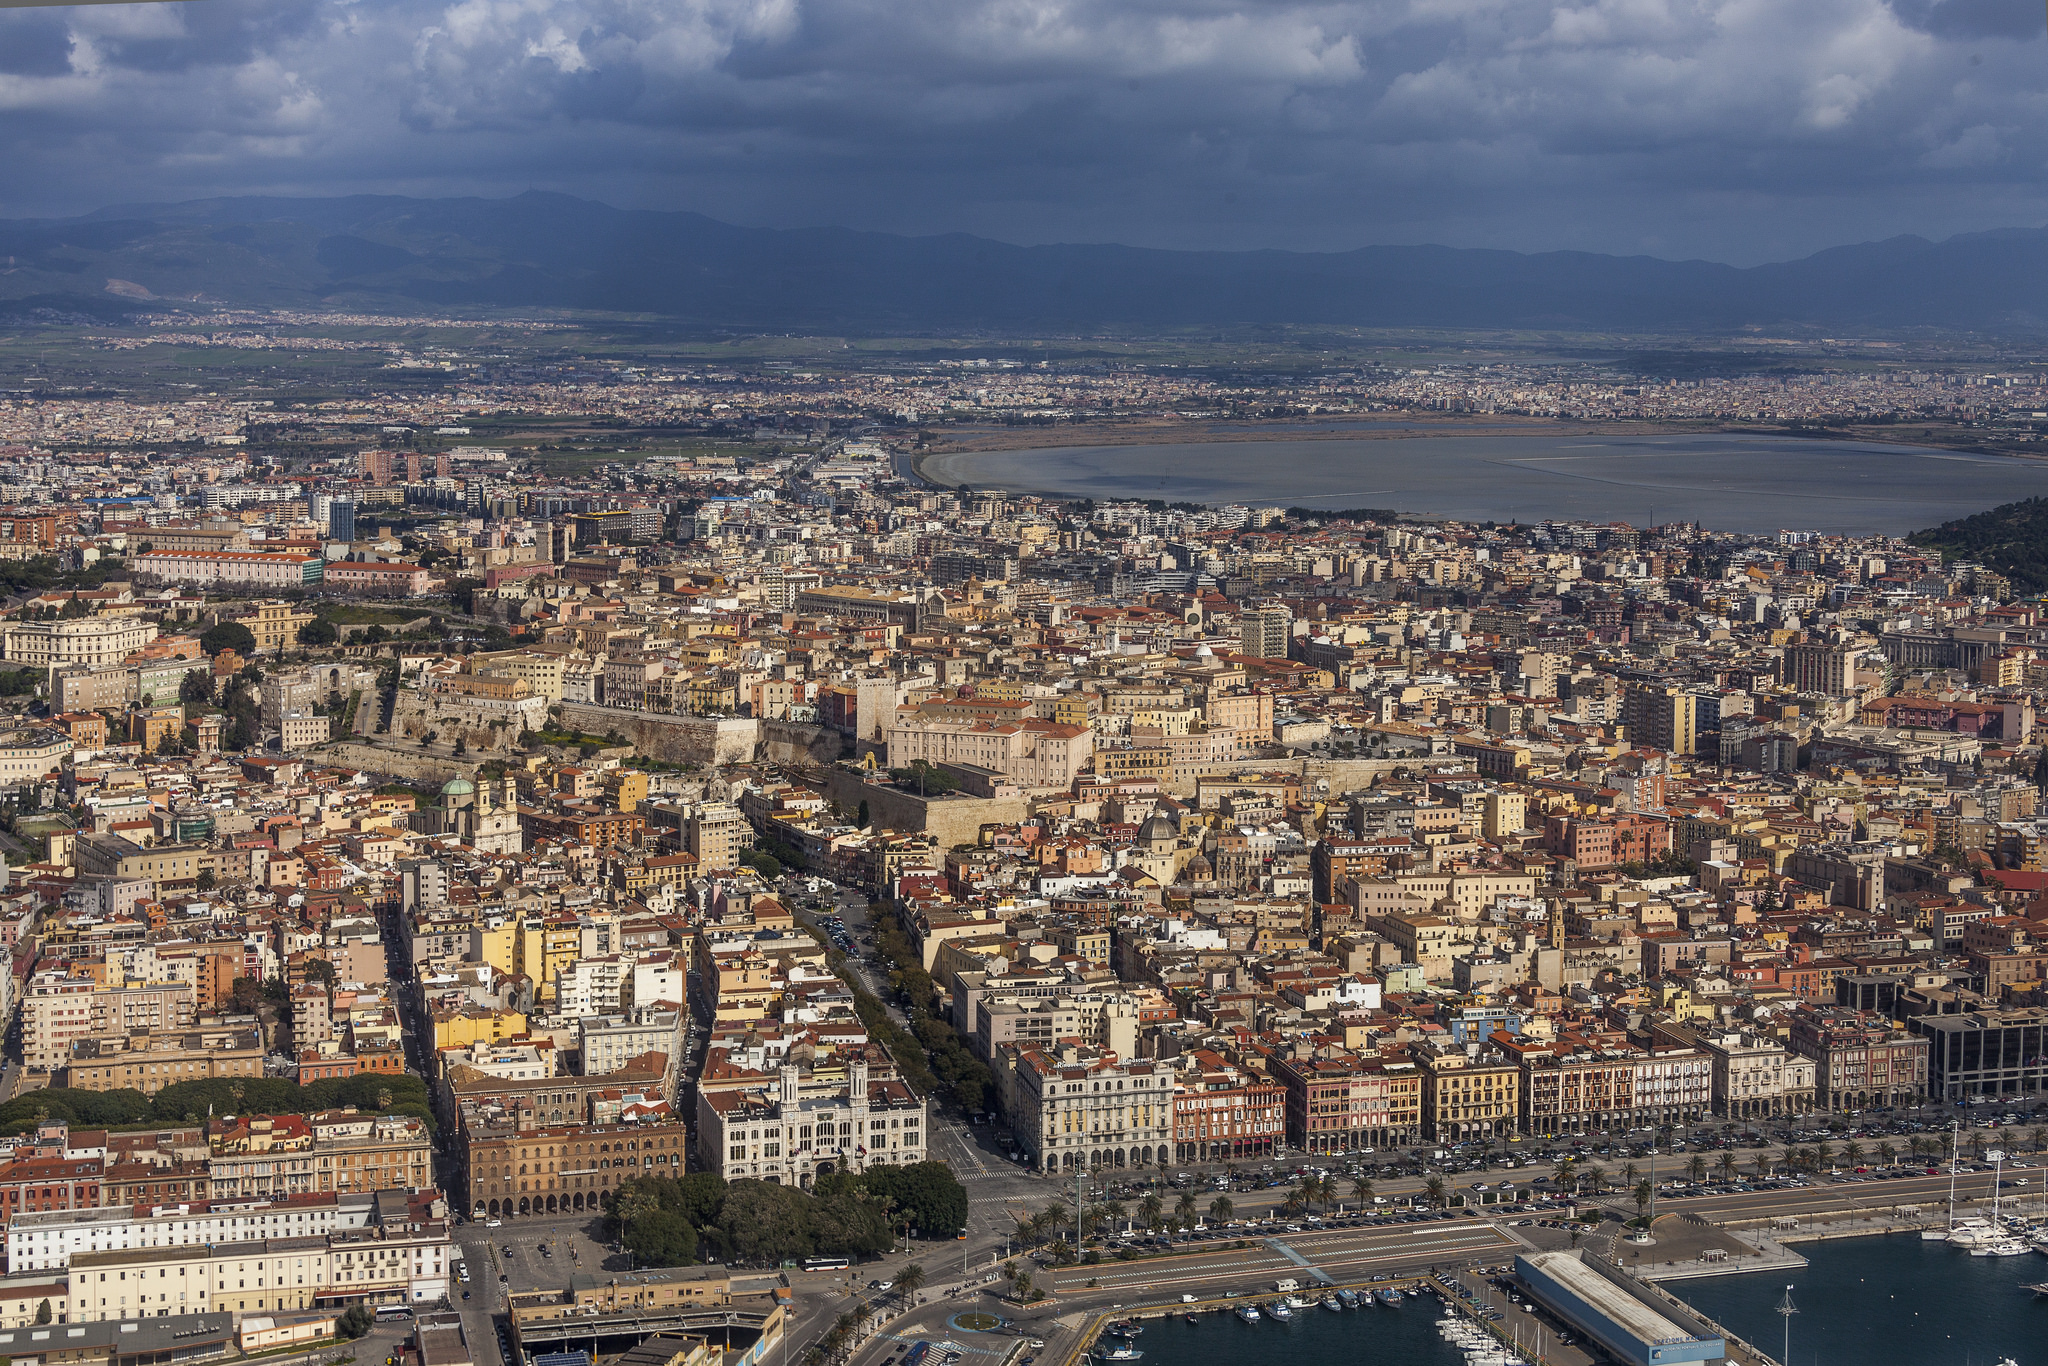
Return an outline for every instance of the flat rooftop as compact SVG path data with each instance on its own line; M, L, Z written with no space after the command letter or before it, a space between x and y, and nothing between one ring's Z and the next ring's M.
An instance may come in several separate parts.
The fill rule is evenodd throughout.
M1577 1255L1567 1252L1546 1252L1528 1255L1523 1259L1616 1324L1646 1344L1677 1338L1691 1340L1694 1335L1614 1284L1588 1266Z

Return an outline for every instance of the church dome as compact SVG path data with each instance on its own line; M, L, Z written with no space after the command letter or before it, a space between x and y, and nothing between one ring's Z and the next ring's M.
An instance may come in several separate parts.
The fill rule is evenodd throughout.
M1198 853L1183 866L1181 881L1192 883L1212 882L1214 875L1213 865L1204 855Z
M476 789L474 783L461 777L457 777L449 780L440 791L443 796L452 796L473 795Z
M1156 811L1141 826L1138 832L1138 840L1147 843L1172 843L1178 839L1179 831L1172 821L1162 813Z

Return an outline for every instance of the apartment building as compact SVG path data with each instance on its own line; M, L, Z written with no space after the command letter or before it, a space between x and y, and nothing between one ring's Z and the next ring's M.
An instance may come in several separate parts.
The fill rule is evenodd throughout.
M160 1033L147 1031L75 1040L56 1085L99 1092L130 1088L149 1095L178 1082L219 1078L253 1078L262 1076L265 1053L259 1032L252 1030L209 1029Z
M1047 1173L1084 1169L1142 1167L1171 1152L1173 1137L1173 1075L1164 1065L1150 1060L1124 1060L1111 1052L1067 1046L1051 1052L1011 1045L997 1051L995 1073L1001 1106L1028 1164Z
M198 1247L291 1237L320 1236L368 1227L374 1222L375 1196L324 1194L275 1201L193 1202L159 1205L122 1205L16 1215L7 1228L7 1270L10 1275L65 1270L79 1254L175 1247Z
M195 991L189 982L103 986L90 977L71 977L62 969L36 974L24 991L22 1002L22 1033L25 1065L32 1070L56 1070L69 1064L74 1044L84 1040L175 1033L192 1025Z
M160 632L157 624L139 617L107 616L51 621L13 623L0 632L0 658L18 667L47 668L68 663L95 668L121 665L132 654L153 642Z
M687 1126L667 1116L664 1112L643 1122L555 1126L535 1126L518 1113L499 1109L464 1114L468 1153L458 1197L476 1219L534 1216L601 1209L607 1196L622 1183L640 1176L681 1176L688 1151Z

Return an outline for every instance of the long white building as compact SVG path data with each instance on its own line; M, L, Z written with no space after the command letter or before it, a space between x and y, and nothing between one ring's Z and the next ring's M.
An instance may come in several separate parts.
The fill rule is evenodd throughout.
M174 1247L218 1245L284 1237L319 1236L364 1228L371 1224L375 1202L372 1193L342 1195L330 1194L271 1200L232 1200L156 1206L118 1206L15 1215L7 1231L7 1274L65 1270L77 1254Z

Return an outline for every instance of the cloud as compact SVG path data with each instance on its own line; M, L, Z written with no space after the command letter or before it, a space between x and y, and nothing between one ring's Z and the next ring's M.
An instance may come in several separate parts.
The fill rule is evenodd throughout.
M511 194L533 186L768 225L839 223L906 232L975 231L1015 240L1118 240L1176 246L1334 248L1389 241L1675 253L1746 262L1904 230L1934 235L2048 219L2048 196L2032 170L2048 159L2048 65L2039 4L1986 0L1163 0L194 0L184 4L0 12L0 214L53 214L115 203L239 193Z

